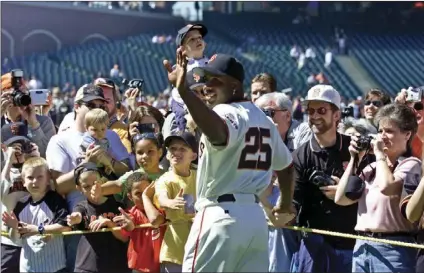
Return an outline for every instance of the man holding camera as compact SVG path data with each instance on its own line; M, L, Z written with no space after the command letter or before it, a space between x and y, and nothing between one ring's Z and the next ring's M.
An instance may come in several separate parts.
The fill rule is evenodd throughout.
M313 133L312 138L293 152L293 161L296 172L296 185L294 193L294 202L298 213L298 225L306 227L345 233L354 233L354 228L356 221L357 205L339 206L334 203L334 199L338 181L351 158L348 149L351 137L337 133L337 126L341 119L340 105L341 99L339 93L330 85L316 85L310 89L304 102L309 119L309 125ZM303 234L299 251L293 255L291 272L342 272L351 267L354 243L352 240L337 237L325 236L310 233Z
M56 134L56 130L50 117L47 116L37 115L34 106L32 105L28 90L25 86L22 78L23 74L22 70L16 70L2 76L1 79L2 84L1 87L2 92L1 97L1 126L11 123L22 121L28 126L28 138L38 146L41 156L45 158L48 143L51 137ZM22 72L21 75L14 75L15 71Z

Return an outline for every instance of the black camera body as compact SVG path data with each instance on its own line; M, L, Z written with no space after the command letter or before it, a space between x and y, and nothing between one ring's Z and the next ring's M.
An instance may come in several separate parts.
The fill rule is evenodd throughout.
M311 175L309 178L309 179L312 183L318 187L328 186L333 185L335 185L335 181L331 178L331 176L327 174L320 170L315 170Z
M360 151L365 151L369 149L370 149L371 145L371 140L374 139L370 136L360 136L356 143L357 145L357 150Z
M21 91L20 89L22 85L23 71L20 69L16 69L11 71L11 75L12 77L11 79L13 90L12 94L11 94L13 105L21 107L22 106L27 106L31 104L31 96Z
M348 106L346 107L342 110L341 115L343 119L351 117L355 116L354 115L354 110L352 106Z
M147 133L155 133L155 124L151 123L147 123L145 124L138 124L136 127L140 133L140 134Z
M133 79L131 80L123 79L122 84L125 85L129 88L137 88L141 90L144 84L144 79Z

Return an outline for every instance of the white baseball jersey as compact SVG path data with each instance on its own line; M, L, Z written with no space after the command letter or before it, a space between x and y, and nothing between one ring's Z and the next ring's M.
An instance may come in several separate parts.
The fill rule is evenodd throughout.
M197 181L197 196L199 201L203 198L212 198L227 194L243 193L259 195L270 183L273 170L282 170L291 164L292 160L291 154L281 138L275 124L254 104L248 101L235 103L218 105L213 109L225 122L228 128L228 137L226 146L215 146L202 134L199 150L199 159Z

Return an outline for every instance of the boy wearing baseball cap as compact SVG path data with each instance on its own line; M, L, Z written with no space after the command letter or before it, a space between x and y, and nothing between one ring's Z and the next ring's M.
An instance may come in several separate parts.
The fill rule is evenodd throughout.
M196 190L195 191L196 175L196 171L191 169L191 164L197 157L197 142L194 136L188 132L177 132L172 134L165 139L165 145L168 149L167 158L170 162L171 167L169 171L161 176L157 181L155 186L157 199L159 204L165 211L166 217L170 222L164 236L160 254L161 272L182 272L182 266L184 254L184 247L190 231L191 225L191 220L195 213L194 207Z

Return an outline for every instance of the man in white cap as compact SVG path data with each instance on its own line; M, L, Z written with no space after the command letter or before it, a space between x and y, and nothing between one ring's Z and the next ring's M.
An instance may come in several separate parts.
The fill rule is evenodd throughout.
M341 118L340 105L341 99L339 94L331 85L320 85L312 87L303 103L306 107L306 112L309 117L308 122L313 134L312 138L293 152L293 162L295 169L296 184L293 199L298 212L297 225L312 228L352 234L356 223L357 205L341 206L335 204L334 199L339 179L343 174L350 159L348 148L350 144L350 136L342 135L336 131ZM309 233L301 238L299 251L293 256L291 272L342 272L351 267L354 243L351 239L342 238ZM361 170L363 163L357 169Z

